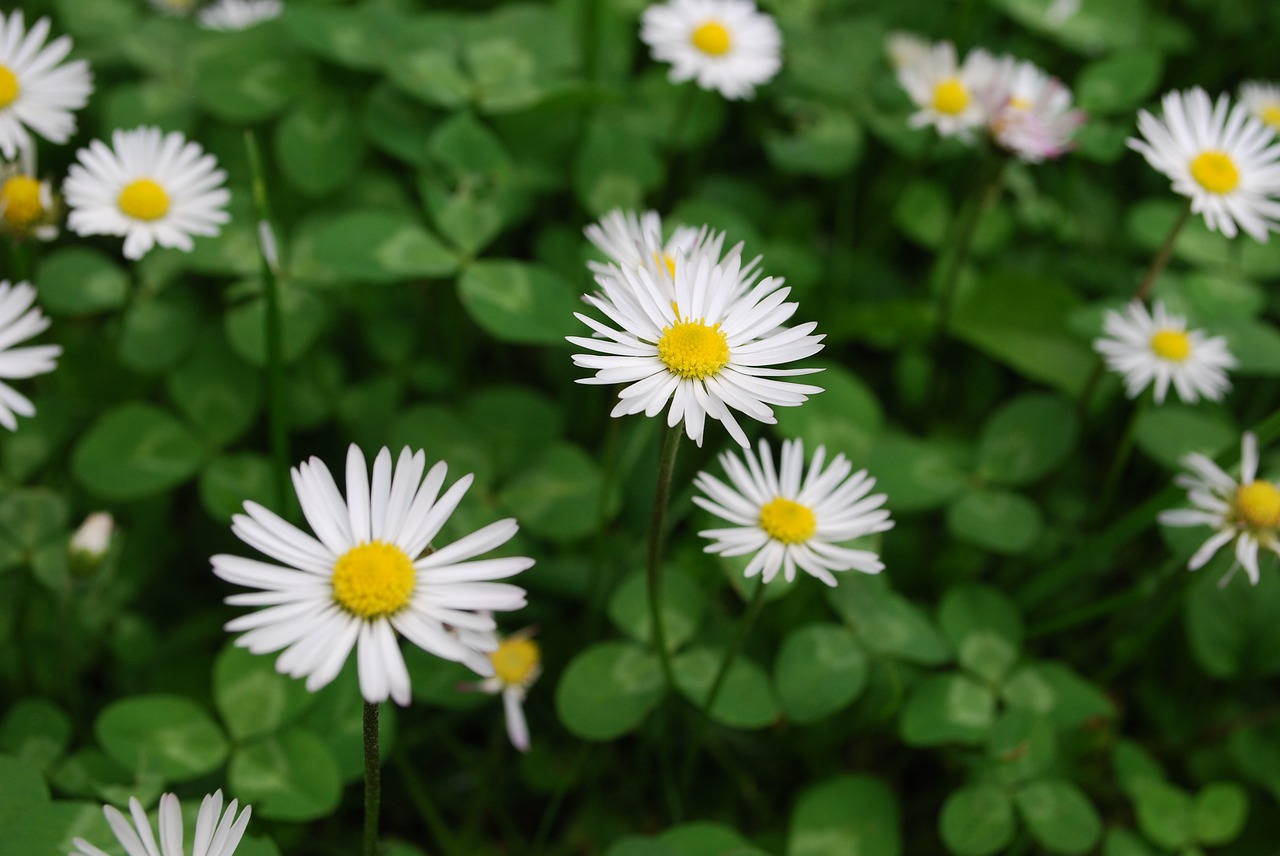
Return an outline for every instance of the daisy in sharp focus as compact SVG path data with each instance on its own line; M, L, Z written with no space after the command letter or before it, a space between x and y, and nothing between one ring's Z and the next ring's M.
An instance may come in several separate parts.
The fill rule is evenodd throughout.
M958 67L954 45L948 41L931 46L926 52L909 52L906 62L897 68L898 80L918 109L908 120L912 127L933 126L939 135L945 137L956 136L966 141L971 140L974 130L984 125L991 116L981 95L991 84L999 66L995 57L981 49L972 50Z
M761 574L762 583L769 583L781 570L786 580L793 581L797 567L832 587L838 583L832 572L853 570L878 574L884 567L876 553L840 546L844 542L893 528L888 511L882 508L886 494L868 495L876 483L863 469L851 475L852 465L843 455L837 455L824 469L825 449L818 446L806 474L803 445L800 440L784 441L777 470L768 443L761 440L758 459L749 448L744 453L745 463L730 451L719 456L730 485L702 471L694 482L704 495L692 498L700 507L735 525L731 528L705 530L698 534L713 541L704 551L729 556L753 555L744 572L748 578Z
M1151 166L1172 179L1174 191L1191 199L1191 210L1203 215L1209 228L1233 239L1241 229L1260 242L1267 242L1269 230L1280 229L1280 177L1280 144L1274 131L1252 116L1243 104L1232 105L1225 94L1212 103L1204 90L1198 87L1187 91L1166 93L1162 101L1163 115L1160 119L1144 110L1138 113L1139 136L1127 141L1130 148L1142 154Z
M1192 454L1183 457L1183 464L1191 472L1179 476L1175 482L1188 490L1188 499L1195 509L1177 509L1161 512L1157 518L1162 525L1178 527L1207 525L1217 530L1191 557L1187 567L1193 571L1202 567L1224 546L1235 540L1236 564L1221 583L1226 586L1238 566L1244 567L1251 583L1256 585L1259 580L1258 552L1261 547L1280 556L1280 488L1273 482L1256 479L1259 460L1256 435L1248 431L1242 438L1241 478L1238 482L1229 476L1215 463L1204 455Z
M1008 59L985 95L990 107L989 128L995 143L1025 162L1035 163L1059 157L1072 147L1072 136L1085 120L1085 112L1073 109L1071 90L1030 62Z
M0 282L0 379L23 379L50 372L56 367L56 358L63 352L60 345L44 345L16 348L12 346L34 337L49 327L49 319L35 306L36 290L28 283L11 284L6 279ZM0 382L0 424L11 431L17 430L17 416L34 416L35 408L31 401L4 382Z
M158 837L153 831L151 823L139 801L131 796L129 803L132 825L121 812L112 806L104 806L103 812L119 844L129 856L186 856L183 825L180 802L172 792L161 795L158 812ZM251 809L247 804L237 817L238 802L234 800L222 811L222 791L204 797L197 818L190 856L232 856L239 845L251 815ZM69 856L109 856L104 851L81 838L73 838L77 850Z
M125 237L123 253L127 259L140 259L155 245L192 251L192 235L215 236L230 218L226 210L230 195L225 186L226 174L218 168L216 159L178 132L162 133L158 127L141 127L134 130L113 132L111 148L97 140L77 152L77 162L70 167L63 189L70 212L67 223L69 229L79 235L112 235Z
M1196 403L1201 396L1212 401L1219 401L1231 386L1226 370L1237 365L1222 336L1209 337L1201 330L1188 331L1185 318L1167 312L1163 304L1157 301L1150 313L1140 301L1134 301L1122 312L1111 310L1104 317L1105 337L1094 340L1093 347L1105 360L1110 369L1122 375L1128 397L1134 398L1154 382L1154 401L1161 404L1171 383L1183 403Z
M566 337L570 342L595 353L573 355L574 365L596 370L595 376L577 380L588 384L625 384L611 416L643 412L652 418L670 404L666 422L672 428L683 420L686 434L701 446L706 417L721 421L737 443L747 447L748 439L732 413L734 409L769 425L776 421L770 405L796 406L822 388L776 379L821 371L815 368L779 368L775 366L810 357L822 348L822 335L813 335L814 321L791 328L780 327L796 312L797 304L784 302L790 291L780 278L768 277L748 289L742 286L744 272L740 256L731 253L720 265L704 254L688 258L678 254L671 289L649 268L613 268L595 278L602 291L583 298L616 325L617 329L580 313L574 314L599 337Z
M781 35L772 17L759 11L752 0L669 0L665 3L650 5L641 16L641 38L650 48L654 60L672 63L668 78L675 83L693 79L701 89L715 89L728 99L752 98L755 86L771 81L781 67Z
M60 214L58 202L49 181L39 179L36 172L34 150L25 146L19 150L18 161L0 164L0 233L7 233L20 240L32 237L42 241L50 241L57 237Z
M7 159L14 159L20 149L32 146L31 132L53 143L65 143L77 129L73 112L84 106L93 90L92 77L87 61L77 60L61 64L72 48L70 37L62 36L45 45L50 28L49 18L41 18L26 32L22 10L7 14L0 10L0 153Z
M1268 82L1249 81L1241 84L1239 92L1240 100L1253 116L1280 135L1280 85Z
M263 22L277 18L283 13L283 3L279 0L218 0L219 1L201 9L197 16L198 24L205 29L228 31L237 31L247 29Z
M473 480L466 474L440 496L448 467L440 461L424 476L425 454L403 449L393 471L391 452L384 447L376 457L371 482L363 453L353 444L347 456L345 501L325 464L315 457L291 471L301 509L315 535L308 534L256 503L245 502L245 514L233 516L233 533L283 566L226 554L212 557L213 572L226 581L261 590L227 597L227 604L267 607L227 622L227 631L244 633L235 643L257 654L284 650L276 662L276 670L296 678L305 676L307 689L315 691L335 679L352 648L356 647L360 689L366 702L377 703L391 698L404 707L411 699L409 676L399 649L397 634L442 659L460 662L483 676L494 675L489 636L497 627L489 611L519 610L526 602L523 588L493 581L511 577L534 565L525 557L474 559L508 541L519 529L514 518L498 521L441 548L430 547Z

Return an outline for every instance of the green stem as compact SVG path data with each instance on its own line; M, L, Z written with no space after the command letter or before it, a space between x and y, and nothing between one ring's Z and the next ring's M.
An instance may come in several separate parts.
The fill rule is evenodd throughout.
M1148 269L1134 295L1134 300L1147 301L1156 281L1168 263L1177 240L1191 213L1191 206L1189 201L1170 230Z
M1118 444L1095 508L1100 513L1106 513L1133 449L1136 433L1136 427L1146 409L1139 404L1134 406L1124 432Z
M995 201L1001 188L1005 160L999 159L992 178L979 181L961 213L949 265L939 294L937 319L934 334L935 340L939 339L948 332L958 282L971 252L974 235L983 214Z
M583 741L574 757L570 773L562 778L551 797L544 811L536 832L532 849L534 856L541 856L544 850L556 817L567 793L569 786L578 780L579 774L586 757L589 744Z
M262 161L256 138L252 130L245 130L245 142L251 174L252 190L258 217L262 284L265 310L264 317L267 364L269 426L275 473L278 510L285 514L290 481L290 457L288 445L287 408L284 374L282 335L282 323L279 300L277 266L269 200Z
M674 426L667 426L663 429L658 467L658 474L648 540L647 581L653 641L663 674L666 689L674 688L674 681L666 639L665 627L662 613L663 573L662 563L665 529L665 519L676 458L681 435L681 423Z
M413 767L397 754L393 760L396 770L403 780L407 794L434 838L440 851L448 856L457 852L457 847L439 809L431 798L428 790L421 777Z
M379 704L366 702L363 707L364 781L365 785L363 845L362 852L363 856L376 856L378 849L378 825L381 797L380 761L379 752Z
M667 141L669 149L678 149L680 136L686 125L698 96L698 87L691 82L685 84L685 90L680 103L673 117L673 121Z
M762 610L767 586L762 579L757 579L756 586L730 646L721 662L705 699L699 708L681 780L681 791L687 794L691 786L701 743L710 719L710 714L734 662L741 652L751 628Z

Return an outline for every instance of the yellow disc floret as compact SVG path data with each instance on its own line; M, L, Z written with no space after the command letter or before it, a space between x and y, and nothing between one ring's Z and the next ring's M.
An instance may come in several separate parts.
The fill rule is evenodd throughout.
M1191 341L1189 335L1184 331L1168 329L1162 329L1155 333L1150 340L1150 346L1153 353L1160 358L1175 362L1181 362L1187 359L1191 352Z
M1275 484L1265 481L1255 481L1237 488L1235 505L1241 519L1248 527L1255 530L1280 528L1280 491Z
M162 186L150 179L144 178L133 181L122 190L117 200L118 208L127 216L137 220L152 221L160 219L168 212L170 203L169 196Z
M1228 194L1239 185L1240 179L1239 171L1231 157L1225 152L1214 150L1207 150L1196 156L1190 164L1190 170L1193 178L1207 191L1217 194Z
M707 21L696 28L691 35L692 44L703 53L713 56L722 56L730 51L732 44L730 32L725 26L717 21Z
M15 74L6 66L0 64L0 109L6 108L18 99L21 92L21 86Z
M657 345L659 357L672 373L686 379L704 379L715 375L730 361L730 352L726 336L717 325L708 325L700 321L682 321L665 328Z
M367 619L379 618L395 614L408 604L416 582L416 573L411 560L398 546L374 540L354 547L341 556L335 564L332 576L333 597L342 608L355 615Z
M0 218L5 226L15 231L24 231L43 217L45 212L41 200L41 186L38 180L27 176L17 175L5 181L0 187Z
M495 675L505 686L522 686L536 677L540 662L540 652L537 644L527 637L515 636L501 641L497 650L488 654L494 668Z
M1280 132L1280 104L1270 104L1261 111L1260 119L1266 124Z
M813 536L816 531L816 517L811 509L797 502L781 497L777 497L761 507L759 525L770 537L785 544L796 544L805 542Z
M933 107L937 112L947 115L956 116L962 113L969 105L971 97L965 85L958 78L950 77L941 81L935 86L933 98Z

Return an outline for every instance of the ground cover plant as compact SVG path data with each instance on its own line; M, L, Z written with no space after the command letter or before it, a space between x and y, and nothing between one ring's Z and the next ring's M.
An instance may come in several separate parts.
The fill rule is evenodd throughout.
M1272 43L1280 7L1250 0L758 0L365 0L26 0L0 7L0 743L0 855L269 856L273 854L714 856L1275 854L1280 847L1280 333L1280 73Z

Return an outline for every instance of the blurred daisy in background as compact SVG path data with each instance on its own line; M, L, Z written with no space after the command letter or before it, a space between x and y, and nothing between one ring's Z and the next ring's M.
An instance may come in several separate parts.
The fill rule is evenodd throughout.
M648 6L641 18L641 39L648 45L654 60L671 63L669 79L676 83L693 79L701 89L717 90L728 99L752 98L755 86L771 81L781 67L781 35L772 17L759 11L752 0L671 0L665 3Z
M863 469L851 475L852 463L839 454L824 468L825 448L818 446L806 474L803 444L800 440L784 441L777 470L767 441L759 441L759 458L748 448L741 459L731 451L720 454L720 461L730 481L729 485L702 471L695 478L695 486L703 493L692 498L700 507L734 525L730 528L705 530L698 534L713 541L704 551L729 556L753 555L744 572L747 578L759 575L768 584L781 570L786 580L794 580L797 567L832 587L838 583L832 572L853 570L878 574L884 567L877 553L840 546L845 542L894 527L888 511L882 508L886 494L869 495L876 482Z
M1052 0L1046 8L1045 13L1045 19L1047 23L1054 27L1060 26L1079 12L1081 7L1081 0Z
M913 33L902 31L893 31L888 34L885 41L885 50L891 64L896 69L912 65L926 59L933 49L933 45L927 40Z
M1237 364L1222 336L1209 337L1201 330L1188 331L1185 318L1167 312L1162 303L1156 301L1150 313L1141 301L1133 301L1123 312L1111 310L1104 315L1105 337L1094 340L1093 347L1105 360L1110 369L1122 375L1129 398L1134 398L1154 382L1154 401L1162 404L1171 384L1183 402L1194 403L1202 397L1218 402L1231 387L1226 371Z
M11 160L17 157L19 149L33 146L31 132L55 144L65 143L77 129L73 112L84 106L93 90L92 75L86 60L63 61L72 49L70 37L62 36L45 45L50 28L49 18L41 18L26 32L22 10L7 14L0 10L0 154Z
M50 372L56 367L56 359L63 352L60 345L43 345L18 348L12 347L33 337L50 327L49 319L35 306L36 290L28 283L22 282L11 285L9 281L3 279L0 283L0 377L7 380L27 378ZM32 417L36 411L31 401L4 382L0 382L0 424L11 431L17 430L17 416Z
M524 589L495 581L511 577L534 565L528 557L473 559L507 542L519 529L514 519L500 520L437 550L431 546L473 481L466 474L440 496L448 468L437 462L424 477L425 454L403 449L393 471L391 453L384 447L375 458L371 482L363 453L353 444L347 455L345 501L325 464L315 457L291 471L301 509L315 535L308 534L256 503L245 502L245 515L234 515L232 530L242 540L284 566L226 554L212 557L213 572L225 581L261 590L227 597L230 605L267 607L227 622L227 631L244 633L235 643L258 655L285 649L276 662L276 670L296 678L305 676L307 689L314 692L334 680L354 646L361 692L367 703L379 703L389 697L404 707L411 699L410 678L397 642L397 634L438 657L462 663L483 676L494 675L492 633L497 629L490 612L516 610L525 605Z
M781 278L768 277L753 286L744 288L745 271L738 255L731 253L720 265L706 254L676 258L674 281L670 287L649 267L615 268L595 278L602 291L584 298L617 327L574 313L597 337L567 337L569 342L596 353L572 355L575 366L596 370L596 375L577 382L591 384L625 384L611 416L639 413L654 417L670 404L666 421L671 428L683 421L687 436L701 446L706 417L721 421L737 443L747 447L749 441L731 411L736 410L768 424L776 422L771 406L797 406L822 388L776 379L780 376L809 374L821 369L778 367L811 356L822 348L822 335L813 335L814 321L791 328L782 327L799 306L785 301L790 292Z
M493 667L493 674L478 684L467 686L462 689L477 689L490 695L502 695L507 732L512 745L521 752L528 752L530 745L530 736L526 718L523 711L523 702L527 692L541 675L541 658L539 646L533 640L534 628L526 628L505 637L489 634L492 649L488 655Z
M1253 116L1280 135L1280 85L1268 82L1249 81L1241 84L1239 91L1240 100Z
M158 812L158 839L140 802L134 796L128 801L133 824L114 806L104 806L103 812L119 844L129 856L185 856L183 823L180 802L174 793L165 793L160 798ZM238 802L234 800L222 811L222 791L204 797L197 816L191 854L195 856L232 856L239 845L251 815L251 807L246 805L237 817ZM70 856L109 856L104 851L81 838L73 838L76 849Z
M1207 525L1217 530L1191 557L1187 567L1194 571L1204 566L1221 548L1234 541L1236 563L1221 584L1227 585L1239 565L1244 567L1251 583L1256 585L1259 580L1258 552L1261 547L1280 556L1280 488L1273 482L1256 479L1259 460L1256 435L1248 431L1242 438L1241 478L1238 483L1205 455L1191 454L1183 457L1183 464L1190 472L1177 477L1176 483L1188 490L1188 499L1195 509L1177 509L1161 512L1158 518L1162 525L1178 527Z
M279 0L220 0L201 9L197 16L198 24L205 29L228 31L236 31L250 28L260 23L277 18L283 13L283 3Z
M992 137L997 144L1025 162L1038 162L1059 157L1071 148L1073 134L1085 121L1085 112L1073 109L1071 90L1030 62L1005 58L999 62L1000 68L983 96L989 104L990 118L988 123Z
M70 210L67 227L78 235L112 235L125 237L123 255L130 259L140 259L156 245L190 251L195 246L191 236L215 236L230 218L226 210L230 195L225 186L226 174L218 168L216 159L195 142L188 142L180 132L163 133L156 127L141 127L131 131L114 131L111 148L97 139L76 154L77 162L70 167L62 189Z
M1151 166L1172 179L1174 191L1191 199L1191 210L1203 215L1209 228L1233 239L1241 229L1260 242L1267 242L1269 230L1280 228L1280 201L1273 197L1280 195L1280 145L1273 130L1254 117L1243 104L1232 105L1225 94L1215 102L1199 87L1183 92L1174 91L1163 95L1161 119L1144 110L1138 113L1139 136L1128 140L1129 147L1143 155Z
M34 149L22 146L17 161L0 164L0 233L6 233L19 240L31 237L44 241L50 241L57 237L60 217L60 207L50 182L39 178L36 171Z
M982 96L999 70L996 59L985 50L975 49L966 56L963 65L958 66L954 44L942 41L921 52L915 46L905 51L906 61L896 69L900 83L918 109L909 119L911 127L933 126L939 135L945 137L956 136L966 141L972 140L974 130L984 125L991 117Z
M199 0L148 0L153 9L165 15L175 17L190 17L199 4Z

